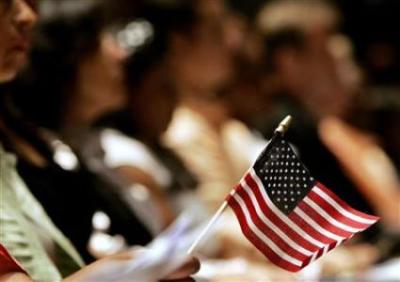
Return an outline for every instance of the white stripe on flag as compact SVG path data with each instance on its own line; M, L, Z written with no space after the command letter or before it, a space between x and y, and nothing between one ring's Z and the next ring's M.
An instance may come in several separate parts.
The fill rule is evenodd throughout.
M353 220L361 223L370 225L376 222L376 220L372 220L364 218L350 212L345 209L321 189L317 186L313 188L315 193L317 194L327 202L332 205L335 209L343 215Z
M281 240L285 241L291 247L296 250L307 256L312 256L313 252L307 250L302 247L295 242L289 237L277 226L267 218L259 205L259 204L253 192L250 188L245 181L242 181L241 185L246 192L250 198L252 202L258 216L266 225L276 233L277 233Z
M243 200L237 193L233 197L240 206L242 211L244 214L248 225L254 234L279 256L283 259L290 263L300 267L302 266L302 262L292 257L288 254L286 253L282 250L261 231L258 228L254 223L251 218L251 217Z
M268 206L275 214L293 230L306 240L312 244L319 247L319 248L323 248L325 245L324 243L310 236L307 232L302 229L295 223L279 210L272 202L269 198L261 181L256 174L253 168L249 172L253 179L256 183L260 192Z
M303 219L311 226L320 233L326 237L331 239L337 241L344 239L345 239L345 237L339 236L327 230L321 226L309 216L305 213L298 207L297 206L294 210L295 213Z
M306 203L311 207L330 223L338 228L348 232L355 233L359 232L359 231L364 229L361 228L354 228L342 223L342 222L337 221L336 219L332 217L326 212L316 203L311 199L307 197L306 197L302 200Z

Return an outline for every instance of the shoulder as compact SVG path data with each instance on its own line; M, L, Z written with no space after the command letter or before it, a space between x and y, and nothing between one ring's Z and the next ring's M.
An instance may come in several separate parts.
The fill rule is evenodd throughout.
M144 162L154 161L154 157L147 146L146 146L141 142L133 138L129 137L118 131L113 129L103 129L100 135L100 142L105 154L105 161L108 166L113 167L130 164L134 164Z
M171 181L171 176L167 170L159 159L150 148L140 141L113 129L104 129L100 135L100 141L104 154L104 162L108 168L115 168L127 166L134 167L150 175L154 176L159 185L164 186L168 186Z
M192 142L204 136L208 136L213 134L212 131L205 118L193 110L188 107L180 106L175 111L171 122L168 128L163 137L163 141L170 147L179 146Z

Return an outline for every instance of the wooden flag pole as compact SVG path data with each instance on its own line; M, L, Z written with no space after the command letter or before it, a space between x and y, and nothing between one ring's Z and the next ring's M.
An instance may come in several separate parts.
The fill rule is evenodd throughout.
M200 234L191 246L188 251L187 254L192 254L215 223L226 209L228 205L228 204L227 200L225 200L214 215L213 216L207 225L202 231ZM275 131L275 134L280 133L280 134L284 134L287 130L290 125L292 118L289 114L281 122ZM232 190L231 195L232 197L235 193L235 190Z
M209 231L211 228L220 217L227 207L228 206L228 202L225 200L222 204L218 210L211 219L207 225L200 234L194 242L189 249L187 253L191 255L196 248L201 242L202 240Z

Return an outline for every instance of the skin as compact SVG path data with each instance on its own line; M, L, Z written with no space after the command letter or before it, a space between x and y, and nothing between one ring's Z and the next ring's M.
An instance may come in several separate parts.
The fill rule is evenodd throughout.
M76 79L65 105L65 115L62 121L62 127L66 128L92 124L97 119L103 114L117 109L123 107L126 103L126 95L124 95L124 87L122 66L128 54L115 41L109 33L102 33L100 36L100 44L97 50L81 59L77 70Z
M229 15L225 8L223 1L217 0L203 0L198 2L197 8L199 19L190 34L177 34L172 37L171 59L174 72L174 76L178 78L176 82L179 94L186 95L193 95L198 99L200 95L207 100L209 93L225 83L231 77L232 62L232 58L234 51L237 47L237 37L231 29L230 20L228 21Z
M151 145L158 141L159 136L166 130L172 118L173 112L177 103L177 99L173 82L170 77L169 70L166 63L162 62L161 64L144 75L140 83L135 89L131 89L132 93L129 103L130 108L134 114L135 123L141 133L140 139Z
M0 83L8 82L14 78L26 62L28 57L31 31L37 20L36 5L36 1L32 0L0 0ZM132 255L121 254L116 256L106 258L98 261L84 268L65 280L66 281L80 281L84 279L86 274L96 270L109 262L121 261L121 263L125 262L134 258L134 254ZM188 277L199 269L199 263L197 259L193 258L188 260L186 264L166 278L170 280L187 281L191 281ZM33 281L26 274L17 272L4 272L0 274L0 282L21 281ZM127 277L127 279L134 279L134 277Z
M30 46L30 37L31 31L37 19L37 15L35 11L35 5L31 2L29 3L23 0L14 0L10 6L7 5L5 0L0 0L0 33L1 37L0 44L0 81L8 81L14 78L21 67L25 64Z

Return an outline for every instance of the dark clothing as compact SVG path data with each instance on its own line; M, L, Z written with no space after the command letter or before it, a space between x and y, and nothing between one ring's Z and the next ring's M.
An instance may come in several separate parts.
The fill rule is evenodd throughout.
M96 210L97 201L88 184L88 179L80 172L76 172L66 171L55 165L51 164L43 169L35 166L21 158L20 158L17 165L17 170L26 183L32 193L44 207L49 216L55 224L72 242L86 262L93 260L87 250L87 243L92 231L92 225L91 223L92 217Z
M51 142L59 142L58 138L50 131L38 128L4 111L3 116L8 124L12 124L12 129L17 129L15 133L20 136L30 144L46 159L47 163L46 167L37 167L20 155L11 141L4 137L4 145L9 151L19 155L17 169L22 178L26 183L32 193L42 205L53 222L71 241L86 262L91 262L95 259L90 255L87 248L90 237L93 231L92 222L93 215L97 211L102 211L109 216L111 223L108 233L112 235L121 234L129 245L144 245L151 241L152 237L147 229L136 216L123 198L107 187L114 184L105 181L89 171L78 159L78 166L76 170L66 170L54 161L55 152L52 148ZM45 131L46 138L42 138Z
M96 211L103 211L111 218L111 224L109 232L111 235L118 234L122 235L128 244L133 245L145 245L152 239L151 235L143 225L127 206L123 199L106 187L111 184L104 182L81 167L78 171L67 171L54 164L52 164L44 168L38 168L25 161L20 161L18 165L18 170L21 175L34 195L42 204L45 208L47 213L60 230L69 238L87 263L93 261L93 257L88 252L87 247L90 236L93 232L92 221L92 217Z
M123 135L141 142L139 138L140 134L134 124L132 116L126 111L111 114L106 116L102 119L92 128L85 128L68 133L67 138L77 152L79 152L81 158L91 172L96 175L98 179L111 185L104 186L104 193L110 193L118 197L122 198L154 235L158 233L162 227L159 211L157 204L153 197L139 198L135 197L131 192L135 187L134 183L120 175L113 167L109 167L105 162L106 156L105 148L102 147L102 133L107 129L113 129L118 131ZM179 197L189 191L197 188L197 181L193 175L187 170L183 163L173 152L156 143L151 146L144 144L154 155L170 174L171 178L168 187L164 187L167 196L172 203L176 202L176 212L180 212Z
M185 166L183 162L175 153L158 142L149 147L167 169L170 171L173 178L170 187L168 187L168 191L173 193L182 191L188 189L192 190L196 188L198 183L195 177ZM135 126L134 120L134 116L129 113L129 111L119 111L117 112L108 114L102 118L96 123L96 127L101 128L111 128L116 129L128 136L140 140L140 133L137 126Z

